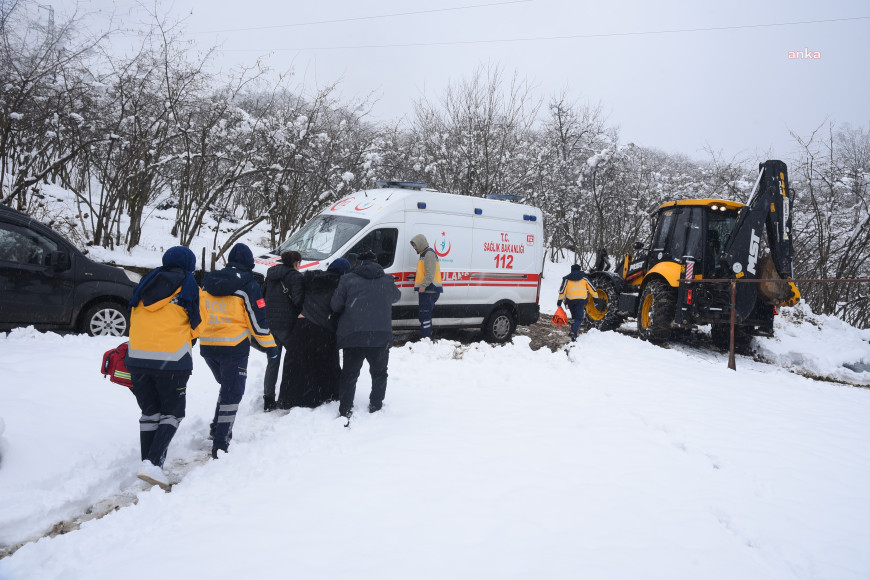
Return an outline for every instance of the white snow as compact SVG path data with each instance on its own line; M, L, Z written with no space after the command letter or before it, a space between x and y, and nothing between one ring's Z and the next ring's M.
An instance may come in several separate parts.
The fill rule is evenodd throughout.
M229 455L206 461L208 427L218 388L199 355L188 388L188 414L170 448L166 465L172 478L183 477L168 494L137 482L139 411L131 392L98 376L99 359L118 339L62 336L21 329L0 337L1 407L6 426L0 470L0 543L7 545L37 538L59 521L80 515L107 498L139 500L67 534L28 543L0 562L0 578L152 578L161 571L173 577L248 578L817 578L862 579L870 576L867 523L870 518L870 390L811 379L739 356L737 372L726 369L724 354L654 346L621 334L590 331L564 351L532 350L522 335L506 346L464 345L449 341L410 343L392 351L386 406L378 415L364 412L370 385L365 371L359 383L352 429L339 426L335 402L317 409L265 414L260 410L264 356L252 352L248 382ZM833 335L848 331L827 320L821 332ZM830 351L814 354L834 360L842 348L832 341ZM804 326L793 326L793 335L809 334Z
M38 332L30 328L0 334L0 550L24 545L0 561L0 580L38 579L279 578L442 579L446 578L747 579L865 579L870 577L870 445L870 395L868 375L842 366L870 362L870 333L798 307L779 316L775 338L754 340L758 360L738 355L736 372L726 368L726 354L676 344L664 349L619 333L589 332L563 351L531 350L527 336L504 345L414 342L392 350L386 404L380 414L365 413L370 384L365 368L358 384L353 427L340 427L335 402L314 410L262 413L263 355L254 352L229 454L209 460L207 432L219 388L198 353L188 388L187 414L170 448L165 468L176 483L170 494L137 481L139 409L131 393L97 374L102 354L120 340ZM163 250L175 244L168 234L173 210L152 212L145 246L133 253L92 249L92 256L125 264L157 266ZM568 263L546 264L541 293L542 311L553 313L560 278L570 270ZM52 538L43 536L63 520L84 521L80 528ZM246 239L254 245L266 236L259 230ZM89 519L117 505L105 518Z

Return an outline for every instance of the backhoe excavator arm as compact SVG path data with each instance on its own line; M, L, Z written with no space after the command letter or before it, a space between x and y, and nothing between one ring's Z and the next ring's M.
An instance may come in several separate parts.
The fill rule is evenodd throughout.
M731 276L738 278L756 279L760 277L761 237L764 231L774 268L780 278L789 279L793 277L792 221L791 194L788 183L786 163L776 160L769 160L759 165L759 176L747 205L742 208L734 228L726 242L721 257ZM739 320L747 319L755 306L758 290L758 284L738 284L736 314ZM799 296L793 284L789 284L794 300Z

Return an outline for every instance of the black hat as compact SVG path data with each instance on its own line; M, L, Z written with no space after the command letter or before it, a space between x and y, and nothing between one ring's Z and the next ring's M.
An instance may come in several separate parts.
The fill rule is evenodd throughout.
M371 249L367 247L363 247L358 250L357 259L360 261L372 261L377 259L376 255Z
M571 266L571 271L581 271L582 268L581 267L579 264L575 264Z

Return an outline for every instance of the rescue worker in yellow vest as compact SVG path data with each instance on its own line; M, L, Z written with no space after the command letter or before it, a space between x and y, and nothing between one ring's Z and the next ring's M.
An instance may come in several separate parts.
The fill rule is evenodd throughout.
M419 318L421 325L421 338L431 338L433 334L432 319L434 305L443 291L440 266L437 254L429 245L424 235L418 234L412 238L410 243L419 256L415 278L414 291L418 293L419 299Z
M584 321L587 302L590 297L597 299L599 297L597 291L579 265L575 264L571 266L571 272L563 278L560 288L557 304L560 308L564 299L571 313L572 321L570 336L572 341L576 340L580 328Z
M200 331L200 291L193 274L197 258L189 248L176 246L166 251L162 259L163 266L152 271L138 284L130 301L131 311L129 345L125 360L133 385L133 392L141 409L140 428L141 465L137 477L168 490L170 483L162 469L169 445L185 415L186 399L186 385L192 372L192 345Z
M200 341L200 352L220 385L220 391L211 428L213 442L212 457L216 459L219 451L227 452L237 411L245 390L247 364L252 336L266 351L268 357L277 357L280 352L268 328L264 299L259 286L253 275L254 260L251 250L244 244L238 243L230 250L226 268L208 273L204 278L200 303L202 322Z

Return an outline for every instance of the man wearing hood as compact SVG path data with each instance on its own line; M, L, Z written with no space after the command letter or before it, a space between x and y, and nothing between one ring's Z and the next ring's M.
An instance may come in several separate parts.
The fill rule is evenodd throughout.
M556 306L561 307L562 301L565 301L571 313L572 321L570 336L572 341L576 339L580 328L585 319L585 310L589 297L598 298L597 291L588 279L578 263L571 266L571 272L563 278Z
M418 234L413 237L410 243L419 256L415 279L414 291L418 293L419 301L419 312L418 317L421 324L421 338L433 338L432 316L435 302L443 291L439 261L436 253L429 245L424 235Z
M330 302L331 310L340 315L336 333L338 347L342 349L344 355L339 388L339 413L347 426L352 413L356 384L364 360L368 362L372 381L369 408L370 414L381 409L386 392L389 351L393 341L392 328L392 304L398 301L401 295L392 276L385 274L383 269L376 261L376 256L371 250L364 248L359 251L357 266L341 278Z
M186 399L186 385L192 372L192 343L200 333L201 321L199 299L199 288L193 276L197 260L192 251L181 245L166 250L162 260L163 266L154 270L141 280L135 290L130 302L131 311L130 338L125 364L130 372L134 393L141 410L140 425L140 444L142 464L137 477L168 490L169 482L162 468L169 445L185 415Z
M279 353L276 343L269 331L264 301L260 288L253 275L254 260L251 250L244 244L238 243L230 251L226 268L205 274L200 305L203 324L200 340L200 352L220 385L220 391L211 428L213 440L212 458L216 458L219 450L227 452L232 435L232 429L239 403L244 395L251 336L266 350L269 357L277 357Z

